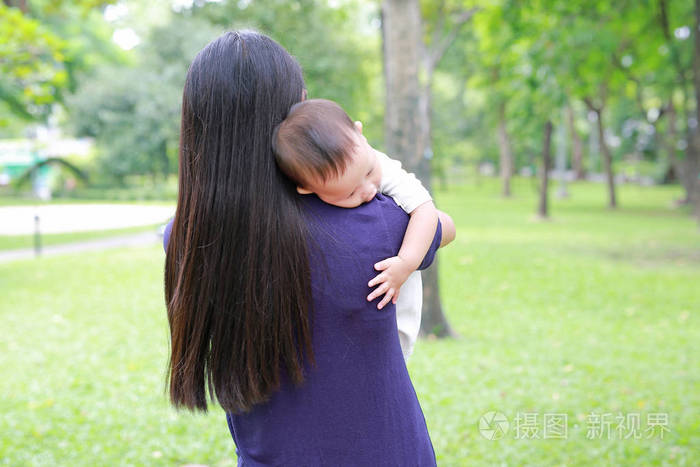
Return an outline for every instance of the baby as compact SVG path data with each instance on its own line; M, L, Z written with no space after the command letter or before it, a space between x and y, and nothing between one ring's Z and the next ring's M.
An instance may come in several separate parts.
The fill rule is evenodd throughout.
M276 128L273 137L273 146L278 166L295 183L300 194L315 194L326 203L341 207L352 208L369 201L379 192L391 197L410 217L403 241L397 256L385 259L374 266L380 273L368 283L369 287L379 286L366 297L370 301L384 295L378 305L379 310L392 300L396 305L397 324L402 351L406 359L410 356L420 328L422 297L421 276L417 269L430 246L437 226L438 214L430 195L417 178L401 168L401 163L372 148L362 134L360 125L355 125L342 108L332 101L321 99L304 100L293 106L285 120Z

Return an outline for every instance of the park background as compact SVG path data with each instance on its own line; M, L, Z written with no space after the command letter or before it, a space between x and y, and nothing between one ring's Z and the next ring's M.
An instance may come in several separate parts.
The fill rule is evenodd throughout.
M186 67L199 49L227 29L253 28L269 34L300 60L310 96L337 100L363 128L371 144L400 159L431 188L439 208L453 216L459 234L426 275L423 336L408 364L440 465L693 465L700 463L699 325L700 283L700 130L700 1L396 0L191 1L5 0L0 3L0 361L0 463L6 465L235 465L234 447L220 408L205 414L178 413L169 407L164 382L169 339L163 294L163 253L157 230L173 212L177 186L179 108ZM545 417L565 414L566 437L546 425Z

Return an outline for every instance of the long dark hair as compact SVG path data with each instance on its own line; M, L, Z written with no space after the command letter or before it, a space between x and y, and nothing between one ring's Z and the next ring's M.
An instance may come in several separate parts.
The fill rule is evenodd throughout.
M313 364L310 321L311 288L305 221L294 186L277 168L271 146L272 130L283 120L291 106L302 99L304 84L300 66L279 44L258 32L226 32L198 53L188 71L183 93L179 159L179 188L177 208L167 249L165 268L165 295L171 335L171 351L168 376L171 402L176 406L207 411L207 396L229 412L242 412L263 401L280 385L282 370L294 384L302 383L305 358Z

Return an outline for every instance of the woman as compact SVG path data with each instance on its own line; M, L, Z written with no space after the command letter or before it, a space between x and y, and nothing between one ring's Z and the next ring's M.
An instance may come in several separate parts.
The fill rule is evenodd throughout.
M378 195L373 201L349 210L327 205L313 195L300 196L276 167L271 148L272 130L305 94L300 66L282 47L264 35L253 32L229 32L210 43L193 59L183 92L178 206L172 226L166 233L165 291L171 334L169 385L172 404L194 410L207 410L207 396L225 408L229 427L237 447L240 465L435 465L435 458L421 410L407 372L399 344L393 304L378 312L375 304L365 301L374 263L397 253L409 218L391 199ZM440 224L423 266L429 265L442 238Z

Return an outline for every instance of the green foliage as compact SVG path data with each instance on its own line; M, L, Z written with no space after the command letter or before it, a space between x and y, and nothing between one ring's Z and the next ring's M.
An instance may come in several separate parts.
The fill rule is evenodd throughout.
M133 50L133 66L109 65L98 67L93 74L84 78L76 95L68 100L72 126L77 134L95 137L99 149L98 164L102 177L124 185L127 176L138 174L149 174L162 179L177 170L177 159L180 103L187 67L194 56L204 45L229 28L256 28L278 40L299 60L303 68L310 96L334 99L344 106L352 118L364 121L367 137L377 145L383 132L382 113L383 102L377 96L381 76L376 30L358 34L352 26L352 6L361 6L363 20L368 22L376 10L358 2L332 9L323 2L228 2L197 4L178 13L168 12L169 18L161 24L151 28L142 45Z
M171 5L137 0L127 2L129 15L108 25L102 17L103 7L112 1L88 0L77 1L33 0L27 12L0 4L0 137L22 136L22 119L43 119L56 104L65 103L70 119L68 127L77 134L96 137L99 174L92 180L122 184L132 175L145 174L162 179L176 171L180 96L188 63L203 44L230 28L255 28L272 36L297 57L303 68L310 96L337 100L353 118L364 122L365 134L373 145L382 147L384 106L379 3L367 0L325 0L195 1L191 7L174 11ZM425 45L432 50L454 31L459 31L435 71L433 83L433 169L439 174L466 162L498 160L497 129L501 105L505 107L505 117L517 168L531 164L541 151L543 122L547 119L560 126L563 105L576 109L576 127L585 138L591 130L581 98L590 97L597 106L604 105L605 129L622 140L613 150L616 162L638 153L647 162L666 168L667 145L663 139L669 127L666 108L673 101L677 114L677 148L683 148L694 108L692 86L692 38L683 38L683 27L691 27L692 2L677 0L607 2L603 0L585 2L502 0L421 0ZM113 28L132 27L143 41L132 51L121 51L110 41ZM625 129L652 124L656 132L648 141L638 132ZM462 15L476 7L476 14L461 28L456 28Z
M460 340L419 341L408 365L440 465L587 465L601 462L607 465L695 465L698 459L698 368L691 358L700 352L700 326L696 312L700 297L697 282L700 266L696 224L668 206L681 191L676 187L621 187L622 208L613 214L604 209L599 185L574 184L570 201L552 200L553 222L532 222L535 194L523 179L514 179L516 198L500 200L497 182L489 180L478 186L451 186L449 191L435 194L441 206L454 217L458 232L457 240L439 254L444 308ZM0 458L9 465L68 465L72 466L111 465L235 465L234 447L221 410L205 415L178 414L168 406L164 383L168 336L163 295L163 252L159 244L152 247L80 254L0 265L0 315L4 330L0 342ZM588 414L668 412L670 432L661 439L586 439ZM567 413L568 439L514 440L514 415L519 412L539 412L540 437L543 413ZM482 438L477 428L478 418L490 410L502 411L512 423L506 437L495 442Z
M336 101L347 111L351 118L363 121L365 134L370 142L378 146L383 139L383 90L377 5L358 0L345 1L334 7L324 0L306 0L284 1L279 0L245 1L230 0L219 3L210 3L193 10L192 15L208 18L212 23L228 29L253 28L269 35L285 47L301 64L310 97L320 97Z
M98 68L92 76L86 76L77 93L68 100L72 125L77 135L95 137L99 149L98 164L103 178L114 179L122 186L127 176L137 174L150 174L164 179L177 170L177 151L181 95L187 68L197 51L221 31L202 20L176 16L169 22L152 30L149 39L139 51L134 66L108 65Z
M74 91L76 74L85 69L93 59L100 60L100 55L114 55L113 49L104 33L104 24L100 17L101 7L111 1L90 1L70 2L52 1L48 2L30 2L30 7L26 12L0 2L0 102L4 103L4 112L0 114L0 127L9 125L11 117L29 120L43 119L49 114L52 104L63 101L65 91Z
M466 31L461 34L441 64L439 72L450 77L437 80L434 88L435 102L435 147L469 160L498 159L497 134L499 107L505 105L506 124L516 159L516 166L528 165L541 150L543 121L550 118L555 125L565 124L561 110L564 105L574 106L578 131L585 136L590 133L590 123L582 118L586 113L581 100L588 96L596 106L603 107L606 130L621 138L622 144L612 150L617 161L633 152L641 152L645 158L663 166L667 166L660 139L668 128L663 109L672 98L678 113L678 134L683 135L687 129L687 118L692 107L691 79L692 39L683 36L683 28L691 26L692 2L673 0L610 3L602 0L589 2L494 0L478 3L435 0L423 0L422 5L427 29L426 40L430 41L431 31L441 23L441 14L447 13L447 26L451 9L478 5L479 9ZM648 142L637 132L628 132L625 128L653 124L657 132ZM652 118L658 110L661 116L658 122ZM465 89L453 89L454 82ZM468 148L480 148L478 155ZM665 5L665 16L661 14L661 5Z
M26 18L19 9L10 8L0 2L0 66L0 97L12 110L16 115L29 119L39 115L42 109L56 100L58 89L66 86L67 75L63 65L66 43L35 19Z

